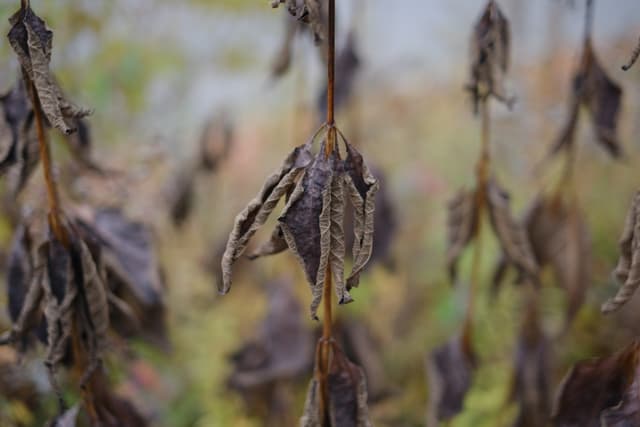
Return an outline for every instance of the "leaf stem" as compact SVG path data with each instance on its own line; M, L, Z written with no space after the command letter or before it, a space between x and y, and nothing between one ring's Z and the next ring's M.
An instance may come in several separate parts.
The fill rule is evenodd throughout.
M59 197L55 180L52 170L52 165L50 149L44 127L40 102L36 90L34 83L30 81L30 88L29 92L33 108L37 134L39 145L39 152L42 164L45 182L46 183L49 212L49 223L56 238L66 247L68 247L68 238L60 219Z
M327 73L328 82L327 87L327 124L331 126L335 123L334 116L334 104L335 82L335 0L329 0L328 5L328 38Z

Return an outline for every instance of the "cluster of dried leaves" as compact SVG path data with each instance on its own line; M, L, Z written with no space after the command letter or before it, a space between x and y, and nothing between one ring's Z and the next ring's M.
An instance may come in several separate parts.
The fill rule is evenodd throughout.
M506 94L505 83L505 76L510 64L510 47L511 41L510 24L495 1L491 0L487 5L479 20L475 25L472 33L470 54L471 58L471 79L467 86L471 94L475 113L479 111L479 104L491 96L500 101L510 106L514 100Z
M324 138L319 152L314 155L311 150L315 137L305 144L297 147L288 155L280 169L268 178L262 190L236 218L222 261L223 282L219 292L226 293L231 287L231 266L242 256L250 239L266 221L282 197L286 198L286 204L269 241L258 248L251 258L279 253L290 248L302 265L313 294L311 313L314 319L322 297L322 291L327 271L331 271L336 294L341 305L353 301L348 291L358 284L360 274L371 256L374 226L375 198L378 187L377 181L369 171L360 153L339 134L346 150L346 157L342 159L337 142L330 153L324 153L330 131L336 136L336 128L323 126L317 134ZM345 281L344 274L345 240L344 221L347 196L353 209L354 226L353 265L351 273Z
M634 197L630 208L626 218L622 235L619 241L620 255L617 265L614 271L614 276L621 286L617 294L602 306L602 312L607 313L614 312L620 308L630 300L640 284L640 192L637 192Z
M621 104L622 90L607 74L597 57L594 51L591 38L587 37L584 42L584 46L580 64L573 78L572 91L569 103L569 115L566 122L551 149L552 156L564 150L569 151L573 149L581 106L588 110L598 143L613 157L618 157L622 155L622 148L617 137L617 130L619 114Z
M317 345L315 373L308 389L303 416L300 423L301 427L322 427L326 426L339 427L368 427L372 425L369 419L367 404L367 389L365 376L361 368L350 361L334 341L328 343L330 350L328 368L328 372L324 373L321 364L320 351L325 344L321 339ZM323 401L322 385L321 377L326 377L326 394L328 401Z
M324 0L271 0L271 6L277 8L281 4L285 4L289 13L299 21L309 25L312 32L313 32L316 43L324 43L327 39L327 30L326 26L327 8Z
M477 235L478 223L482 220L480 207L482 199L486 203L491 225L504 254L505 262L516 267L524 279L537 283L538 264L525 230L519 222L515 220L510 210L508 193L498 185L495 180L489 180L486 186L477 188L472 191L462 190L449 202L447 226L448 232L447 264L451 278L455 283L457 279L457 267L458 261L463 251Z
M628 427L640 425L640 344L637 340L611 356L580 362L575 365L564 379L560 388L553 413L553 425L557 427Z
M591 282L592 257L590 233L582 214L578 207L565 198L558 195L550 197L540 195L534 199L525 212L522 222L536 262L541 269L549 265L554 273L557 283L567 294L568 303L567 312L567 319L571 321L583 303L586 290ZM493 280L494 294L498 291L505 278L509 264L507 256L503 254L496 267ZM516 283L520 284L525 281L526 275L516 266L517 274Z

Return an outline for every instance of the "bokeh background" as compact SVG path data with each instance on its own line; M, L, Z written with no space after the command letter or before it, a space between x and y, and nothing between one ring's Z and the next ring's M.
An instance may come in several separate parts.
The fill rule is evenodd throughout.
M306 313L310 295L302 273L291 253L239 265L233 290L224 297L217 295L214 263L235 215L252 198L291 147L305 141L320 124L316 104L324 83L324 71L316 48L307 34L294 40L291 68L281 79L272 78L271 67L285 33L286 12L269 8L268 1L32 0L32 5L54 31L53 68L71 99L95 109L90 121L97 160L127 172L128 181L98 182L91 175L75 183L89 202L123 205L130 216L151 223L165 274L169 346L159 348L140 339L118 344L107 365L120 393L130 397L156 426L261 426L265 418L265 393L249 404L227 383L235 368L230 356L257 335L264 324L273 287L290 285L298 307L292 312L309 331L317 326ZM380 396L369 406L375 426L417 426L425 424L429 391L424 356L459 331L467 300L470 256L463 257L460 286L452 287L445 272L446 203L460 187L472 186L481 130L464 88L469 76L469 37L484 0L402 0L338 0L338 46L352 30L360 62L352 93L338 113L339 126L384 176L385 191L396 217L387 262L373 264L354 293L355 303L336 310L339 323L358 326L355 336L367 336L366 351L372 358ZM628 343L640 330L637 298L617 315L603 317L598 308L617 288L609 276L617 258L617 242L633 192L639 189L640 66L624 72L620 69L640 36L640 4L637 0L595 1L594 47L608 73L624 90L619 135L626 155L614 161L597 144L585 120L578 135L577 185L579 201L592 235L594 273L585 304L567 332L562 333L566 298L550 278L542 289L542 323L552 340L553 362L550 375L554 390L573 362L607 353ZM512 65L507 82L517 101L512 110L494 103L491 147L494 172L510 192L512 209L519 214L536 194L552 185L560 170L557 163L539 166L565 119L573 69L577 66L584 27L584 1L499 1L512 25ZM485 232L482 275L476 318L476 345L481 363L463 411L449 426L508 426L518 410L507 399L520 320L527 294L509 284L496 299L489 298L490 276L499 251L493 238ZM169 209L183 172L197 155L204 127L225 116L234 133L228 154L214 173L195 177L192 212L180 227L171 223ZM9 425L39 425L53 407L38 351L25 357L22 367L38 393L33 406L0 394L0 421ZM292 378L278 379L278 411L294 423L302 408L311 367ZM0 91L4 92L14 81L19 67L5 37L0 38ZM70 156L63 144L54 144L54 158L63 166ZM0 17L7 19L19 3L0 0ZM14 364L18 355L0 348L0 364ZM12 233L8 223L0 226L0 238L6 249ZM3 309L0 314L0 326L11 324ZM268 236L268 227L256 240Z

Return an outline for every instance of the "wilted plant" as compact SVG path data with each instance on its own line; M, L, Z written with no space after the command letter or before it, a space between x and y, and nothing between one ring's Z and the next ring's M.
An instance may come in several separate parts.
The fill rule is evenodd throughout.
M361 372L344 358L332 337L332 286L341 305L353 301L349 291L358 284L360 273L371 256L375 199L378 183L367 167L362 156L346 139L337 127L334 118L335 70L335 0L328 2L328 26L324 23L318 2L307 0L301 10L297 10L296 2L289 2L289 11L296 11L299 18L304 15L319 38L327 40L328 80L326 121L306 144L296 147L287 157L278 171L269 177L260 193L236 218L222 261L223 282L219 292L226 293L231 287L231 266L243 254L251 237L265 222L281 198L285 198L286 204L269 241L258 249L253 257L275 254L290 248L301 264L312 290L311 316L317 318L317 308L323 303L323 335L318 343L315 377L309 390L303 426L369 425L362 403L366 401L366 387L360 386L364 376L355 380L354 373ZM344 274L345 244L344 221L347 196L352 203L354 222L353 268L346 280ZM318 153L312 154L313 143L319 138L323 139ZM341 141L346 153L344 159L339 148ZM281 2L272 2L276 6Z
M47 195L48 213L46 220L35 212L17 232L10 261L9 294L10 313L14 323L11 329L0 338L1 343L25 344L33 331L46 340L47 348L45 363L48 369L51 385L58 395L61 414L51 425L72 425L77 409L68 411L57 384L56 373L60 365L71 365L74 378L82 392L83 403L92 425L115 426L142 426L146 423L129 403L115 396L110 390L102 365L110 322L110 304L118 304L120 300L109 286L114 280L106 274L119 275L120 280L126 281L133 275L146 273L137 271L140 267L130 250L125 259L120 258L123 242L114 242L106 224L99 225L91 218L81 218L71 210L63 209L54 175L46 129L49 124L69 136L90 111L75 106L66 99L49 68L52 50L52 33L31 8L28 1L22 0L20 10L10 18L9 42L17 55L22 69L22 79L11 93L3 98L4 116L11 130L14 164L17 152L30 153L36 143L43 169ZM77 144L81 162L89 162L86 140L80 140L88 135L80 135ZM17 164L24 170L25 155ZM137 237L129 235L123 240L133 239ZM22 94L28 94L28 101L24 100ZM35 137L29 134L35 127Z
M447 225L448 233L447 264L452 281L456 282L458 277L457 267L458 261L465 248L475 239L475 250L472 260L469 299L462 331L443 346L434 350L429 357L427 365L430 379L430 421L431 425L451 418L461 411L466 393L471 386L476 360L473 344L472 324L475 295L479 280L482 227L486 214L508 262L516 265L531 283L537 279L538 267L525 231L513 217L509 207L509 196L491 175L490 160L490 124L489 101L491 97L508 104L513 100L505 94L504 77L509 65L510 30L509 23L496 2L492 0L488 2L479 20L473 28L471 47L471 81L467 88L471 91L474 110L480 113L482 124L480 156L476 168L475 190L460 190L449 204Z

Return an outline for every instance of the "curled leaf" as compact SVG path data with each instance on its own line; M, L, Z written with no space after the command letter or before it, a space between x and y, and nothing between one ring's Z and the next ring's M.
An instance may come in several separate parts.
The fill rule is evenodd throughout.
M506 94L504 87L504 77L509 68L510 60L510 24L495 1L490 0L478 21L474 26L471 43L471 80L467 87L471 93L475 111L477 114L479 102L492 95L497 99L510 105L513 101Z
M479 214L476 201L476 191L460 190L448 204L447 208L448 212L447 219L447 251L446 256L448 269L451 280L455 283L457 276L457 265L460 257L463 251L475 236L479 219Z
M603 313L609 313L617 310L629 301L637 289L640 284L640 192L636 192L632 204L626 218L623 232L619 242L620 252L618 263L614 271L614 277L622 284L616 295L608 301L602 307Z
M325 22L326 12L323 0L271 0L271 6L275 8L282 4L286 4L287 9L291 15L301 22L309 25L317 43L325 41L327 36L326 31L326 26Z
M493 181L490 181L488 185L487 194L488 207L491 224L500 243L501 247L509 262L514 265L528 278L537 282L538 269L538 265L534 255L527 235L524 229L513 217L510 211L509 204L509 195Z
M580 362L575 365L567 375L561 384L554 410L553 421L555 427L593 427L610 426L621 427L638 425L640 418L640 406L638 402L640 386L639 377L640 343L635 341L625 348L610 356Z
M51 58L53 33L46 27L45 22L34 13L31 8L29 6L20 9L9 19L12 26L8 36L11 46L16 53L25 75L25 80L33 84L43 112L51 125L67 135L75 130L67 120L74 118L80 118L90 114L89 110L78 108L65 99L49 68Z

